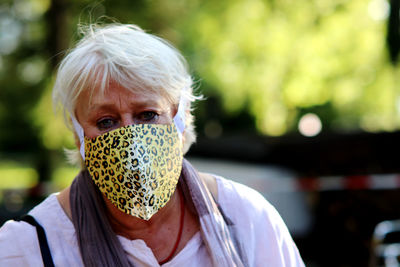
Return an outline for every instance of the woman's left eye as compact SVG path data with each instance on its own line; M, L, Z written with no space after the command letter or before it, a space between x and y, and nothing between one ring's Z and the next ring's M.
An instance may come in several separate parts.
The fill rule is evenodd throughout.
M158 117L158 114L156 112L150 111L146 111L141 113L136 117L141 121L148 122L154 120Z

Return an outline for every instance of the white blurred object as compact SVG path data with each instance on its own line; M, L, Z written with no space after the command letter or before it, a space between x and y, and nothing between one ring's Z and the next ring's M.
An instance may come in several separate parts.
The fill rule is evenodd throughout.
M317 135L321 132L322 128L322 123L319 117L315 114L311 113L306 113L308 114L303 115L299 121L298 128L300 133L305 136L310 137L316 136Z
M368 8L367 10L369 15L373 20L378 21L382 21L387 19L389 15L390 9L390 4L385 0L373 0L368 4Z
M383 221L377 224L374 230L372 241L372 248L371 255L370 266L387 267L396 267L400 266L400 240L390 240L390 236L397 235L400 233L400 220L386 220L388 221Z
M307 204L306 197L307 193L298 191L296 187L296 177L288 170L272 166L257 164L252 164L229 161L225 161L212 159L208 160L197 158L189 158L189 161L194 165L196 169L202 172L212 173L246 185L258 191L278 210L292 235L297 236L305 236L309 231L311 227L311 216L309 208Z

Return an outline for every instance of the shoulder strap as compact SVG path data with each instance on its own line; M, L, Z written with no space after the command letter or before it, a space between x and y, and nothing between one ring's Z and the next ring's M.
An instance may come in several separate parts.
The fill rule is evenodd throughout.
M25 215L15 220L20 221L24 221L30 224L36 228L38 238L41 252L43 261L45 267L52 267L56 266L54 265L50 250L48 244L44 228L37 222L33 216L29 215Z

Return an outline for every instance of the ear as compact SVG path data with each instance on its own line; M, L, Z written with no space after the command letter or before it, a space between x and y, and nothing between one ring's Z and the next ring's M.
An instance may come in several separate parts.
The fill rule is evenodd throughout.
M71 116L70 119L70 120L72 127L74 135L75 143L79 151L80 151L81 142L80 137L83 137L84 134L82 126L81 126L77 120L78 119Z
M79 137L76 131L73 121L72 117L69 117L69 124L71 128L70 128L73 133L74 137L75 144L78 150L80 149L80 142Z
M75 131L73 132L74 136L75 144L78 150L80 150L80 144L81 146L79 138L76 132Z

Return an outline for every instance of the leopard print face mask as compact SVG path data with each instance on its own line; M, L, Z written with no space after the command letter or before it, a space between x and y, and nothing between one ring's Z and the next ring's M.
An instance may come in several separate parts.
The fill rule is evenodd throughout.
M165 206L174 192L181 172L183 156L181 142L178 131L174 124L167 125L153 124L131 125L117 129L91 139L85 137L85 164L94 182L103 194L120 210L130 215L143 219L148 220L160 209Z
M167 204L176 188L181 171L183 158L182 137L185 127L185 117L186 105L182 96L177 111L172 123L168 125L154 124L143 124L131 125L116 129L94 138L88 138L84 136L84 131L73 115L71 119L80 141L80 153L94 182L101 192L120 210L125 213L148 221L154 214Z

